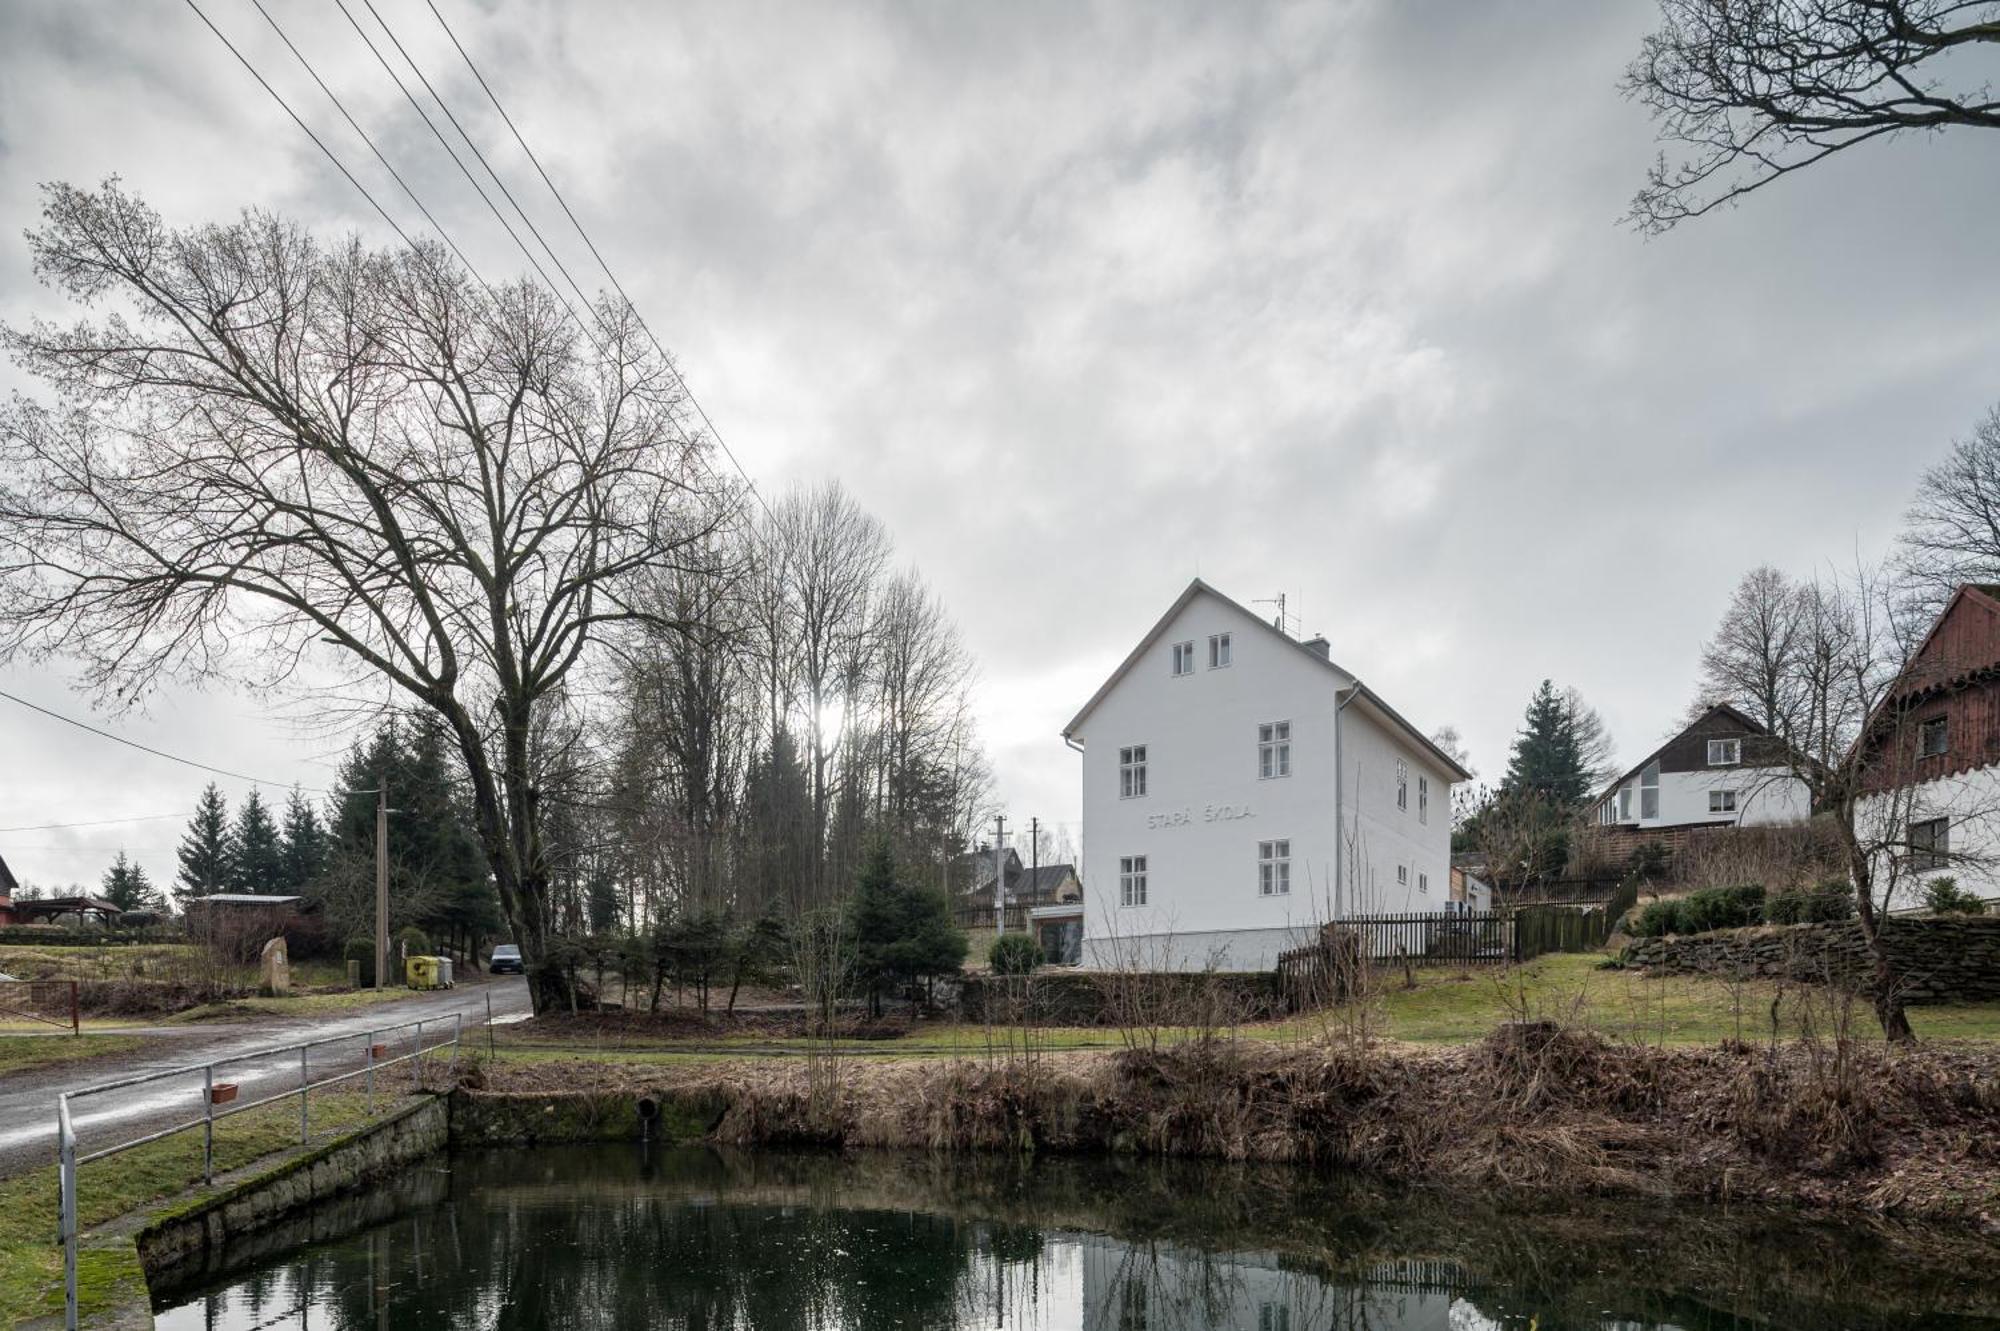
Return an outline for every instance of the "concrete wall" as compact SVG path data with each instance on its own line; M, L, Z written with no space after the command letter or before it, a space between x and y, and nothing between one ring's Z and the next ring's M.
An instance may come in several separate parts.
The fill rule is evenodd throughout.
M445 1148L448 1140L448 1117L444 1101L431 1098L391 1116L365 1130L298 1157L179 1209L152 1216L136 1236L140 1257L149 1273L202 1257L234 1237L255 1232L309 1206L402 1171L413 1162Z
M1354 682L1240 609L1208 594L1197 594L1081 726L1086 965L1127 964L1123 954L1136 948L1152 964L1259 968L1334 913L1440 909L1448 888L1450 779L1421 748L1357 702L1341 718L1347 834L1355 842L1355 870L1335 899L1334 712L1339 692ZM1260 779L1258 726L1279 720L1291 723L1290 776ZM1258 844L1290 841L1290 892L1266 897L1259 889ZM1121 798L1119 750L1135 744L1147 746L1147 792L1143 797ZM1148 858L1147 903L1131 907L1121 905L1120 860L1136 854ZM1212 670L1207 664L1208 638L1224 631L1232 636L1232 663ZM1183 677L1171 671L1172 645L1193 641L1197 668ZM1410 771L1407 809L1395 806L1395 764L1400 758ZM1428 818L1420 819L1419 776L1429 781ZM1223 958L1216 958L1216 939L1230 934Z
M1858 921L1754 928L1634 941L1621 955L1626 964L1658 970L1747 978L1784 978L1811 983L1830 983L1865 993L1870 987L1872 967ZM1905 1002L1916 1005L2000 1000L2000 917L1904 917L1885 921L1883 935L1902 984Z

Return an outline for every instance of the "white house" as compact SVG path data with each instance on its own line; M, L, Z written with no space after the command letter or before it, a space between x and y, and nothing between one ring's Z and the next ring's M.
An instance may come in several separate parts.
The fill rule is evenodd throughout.
M1808 785L1796 776L1782 742L1755 720L1725 703L1713 706L1608 786L1599 796L1592 815L1598 827L1645 831L1720 825L1749 826L1802 821L1811 815Z
M1360 914L1444 910L1449 891L1450 786L1470 775L1353 674L1332 662L1324 638L1301 643L1196 578L1062 732L1082 754L1085 909L1083 955L1085 965L1252 970L1267 968L1326 920Z

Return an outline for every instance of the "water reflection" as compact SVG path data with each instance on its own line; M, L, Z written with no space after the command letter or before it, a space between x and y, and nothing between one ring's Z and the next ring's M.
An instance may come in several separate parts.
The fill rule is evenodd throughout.
M273 1328L719 1328L993 1328L1158 1331L1217 1326L1252 1331L1478 1331L1490 1328L1671 1328L2000 1327L2000 1305L1985 1279L1997 1250L1964 1233L1808 1225L1774 1216L1663 1215L1659 1207L1519 1203L1335 1184L1288 1173L1173 1162L956 1162L898 1156L851 1160L627 1147L472 1154L316 1213L295 1230L234 1247L156 1287L161 1331Z

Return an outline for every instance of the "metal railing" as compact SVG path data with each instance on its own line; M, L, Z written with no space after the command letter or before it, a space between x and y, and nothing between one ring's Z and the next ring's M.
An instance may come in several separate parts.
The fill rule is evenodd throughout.
M198 1128L203 1129L203 1184L213 1185L216 1125L219 1120L296 1097L299 1102L300 1144L311 1141L310 1094L359 1078L365 1080L368 1114L374 1115L377 1070L413 1062L411 1086L421 1085L425 1055L451 1050L446 1075L454 1070L462 1037L463 1012L452 1013L374 1028L362 1035L348 1034L265 1048L204 1063L188 1064L58 1094L57 1117L60 1188L60 1237L64 1250L66 1328L77 1328L77 1174L79 1166ZM201 1115L87 1152L80 1152L72 1102L180 1078L191 1079L201 1077ZM296 1051L298 1058L297 1081L269 1094L237 1102L238 1083L216 1079L217 1069L278 1060ZM312 1067L313 1051L358 1041L365 1040L359 1064L315 1079ZM290 1079L281 1071L259 1072L254 1080ZM438 1033L449 1025L449 1035L425 1044L425 1028Z

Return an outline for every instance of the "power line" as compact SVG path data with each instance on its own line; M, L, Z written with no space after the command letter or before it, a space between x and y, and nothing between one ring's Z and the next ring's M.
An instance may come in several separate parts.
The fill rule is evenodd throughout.
M187 816L185 812L76 822L53 823L0 828L0 834L21 832L95 827L183 818Z
M609 360L610 354L549 276L547 272L451 145L347 7L345 0L335 0L336 5L387 74L443 148L541 278L544 284L601 356ZM384 23L383 29L421 81L423 76ZM380 16L376 14L377 23L382 23ZM435 100L438 96L432 89L432 95Z
M194 0L185 0L188 6L311 140L345 178L356 188L383 219L412 250L418 249L412 239L285 100L231 41L213 23Z
M77 720L0 689L0 697L55 720L119 744L183 765L256 785L283 789L293 787L298 783L268 780L181 757ZM298 786L302 790L318 794L334 794L328 789Z
M473 75L589 250L621 299L630 310L664 362L671 367L673 363L664 348L562 194L433 0L425 1ZM689 402L700 417L704 426L741 476L768 518L776 518L756 484L714 424L676 367L673 372Z
M492 295L492 288L376 144L372 137L361 127L345 106L266 8L262 0L252 0L257 9L310 76L367 146L475 280Z

